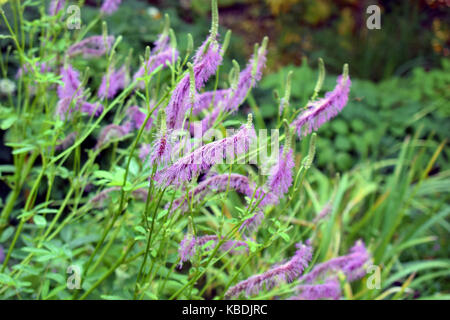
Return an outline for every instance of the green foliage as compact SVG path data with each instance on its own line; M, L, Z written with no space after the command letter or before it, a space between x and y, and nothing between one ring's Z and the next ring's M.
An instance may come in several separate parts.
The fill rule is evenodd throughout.
M447 297L450 265L448 244L450 204L450 173L445 139L448 135L447 116L449 62L443 61L442 70L416 70L410 78L392 78L377 84L354 78L349 104L337 118L297 144L293 185L279 204L265 207L262 225L251 237L245 239L238 227L255 213L257 203L233 190L209 195L202 200L190 199L189 193L198 183L192 180L179 188L172 186L163 189L153 181L158 166L152 167L138 157L137 147L143 143L154 144L161 127L154 125L146 132L146 121L156 120L156 109L167 105L171 92L186 73L186 63L194 52L185 53L186 30L181 34L180 59L166 70L157 69L153 74L143 77L146 86L140 90L133 81L113 98L101 100L106 110L97 118L75 111L67 121L55 116L58 101L56 85L62 83L57 69L47 73L35 68L22 77L14 77L19 66L52 61L61 68L67 47L88 35L102 32L102 19L94 9L84 11L83 20L92 22L76 31L68 31L60 17L48 17L38 2L13 1L7 5L9 12L1 18L7 27L1 45L5 50L0 64L3 77L15 80L17 90L0 97L0 123L3 143L0 178L5 195L0 204L0 245L5 252L0 271L0 298L9 299L221 299L229 287L244 279L267 270L292 256L295 243L311 240L315 253L310 267L347 252L357 239L363 239L381 272L381 288L367 287L370 275L351 284L342 278L346 299L429 299ZM134 69L141 65L147 43L156 40L158 25L139 23L146 15L139 13L134 21L131 14L144 5L133 4L107 19L109 32L125 36L116 49L103 57L90 60L78 57L67 58L80 72L85 85L94 92L112 61L122 64L129 60ZM285 122L278 114L278 103L273 100L271 90L276 88L291 100L285 111L289 114L306 105L316 88L317 73L305 63L302 67L285 69L267 77L247 99L258 129L281 128ZM216 235L220 240L237 239L248 242L249 252L235 255L202 246L182 269L178 268L180 242L186 233ZM146 119L139 129L119 137L113 137L96 149L102 127L120 124L131 104L144 106ZM266 179L253 164L217 164L215 171L242 173L258 183ZM295 282L257 293L255 299L290 298L295 292ZM226 115L213 123L219 131L242 124L241 116ZM75 290L69 286L74 267L81 267L81 288ZM174 199L180 198L188 202L187 213L171 212ZM222 65L208 87L219 88L219 77L227 78L228 67ZM319 96L334 86L335 77L327 77ZM316 220L326 203L332 208L327 217ZM74 134L72 144L56 149L69 134ZM134 39L126 24L139 31ZM89 100L96 103L100 99L93 93Z

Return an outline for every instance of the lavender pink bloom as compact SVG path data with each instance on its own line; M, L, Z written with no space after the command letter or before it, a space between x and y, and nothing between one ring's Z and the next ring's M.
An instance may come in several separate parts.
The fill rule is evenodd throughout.
M351 83L351 81L349 77L344 78L343 76L338 76L337 83L333 91L326 93L325 97L316 101L311 102L306 110L299 114L292 124L295 128L299 137L306 136L314 130L318 130L320 126L321 126L329 120L337 115L347 104Z
M252 86L256 86L256 83L262 78L262 71L265 66L266 58L266 51L262 46L258 51L249 61L245 69L240 72L239 79L236 89L232 90L232 88L206 92L201 94L196 97L196 101L193 110L193 115L197 115L202 111L209 108L214 101L214 109L203 118L200 124L203 132L206 132L214 123L221 112L235 112L243 102ZM252 74L254 69L256 73ZM191 134L193 130L191 126Z
M67 148L74 143L77 135L77 132L73 132L69 134L65 137L65 138L57 142L55 149L56 151L68 149Z
M304 285L300 285L296 287L297 294L289 299L291 300L314 300L327 299L338 300L341 296L341 291L340 284L337 278L331 278L322 283L310 285L308 284Z
M111 124L106 126L101 130L95 149L98 149L104 145L110 140L114 138L120 138L128 134L130 130L131 129L127 126L122 126L114 124Z
M231 99L226 106L226 110L231 112L236 111L245 99L251 87L255 87L257 83L262 77L262 70L264 69L266 62L266 56L267 52L265 48L261 47L256 54L254 54L248 63L245 69L241 72L239 76L239 80L236 91ZM253 73L255 66L256 62L256 67L254 75Z
M68 97L80 96L82 93L81 83L79 79L79 72L73 68L69 63L66 68L62 67L60 71L62 78L63 85L59 85L57 89L58 97L61 99Z
M16 79L21 77L25 74L32 72L32 67L28 65L22 65L18 70L16 74ZM43 62L37 62L36 61L35 66L41 73L50 72L51 72L51 68L47 63Z
M104 14L110 15L117 11L120 5L122 0L104 0L101 7L100 11Z
M195 177L202 172L211 168L214 164L221 163L225 157L231 159L246 152L249 148L250 144L256 137L255 132L252 126L243 125L235 135L207 144L188 154L177 161L169 167L157 173L155 179L162 186L174 185L178 186L185 182L191 181Z
M50 16L54 16L58 14L60 10L61 10L64 8L66 0L52 0L49 7L49 14Z
M108 73L102 77L102 81L98 91L98 96L101 98L107 98L109 99L114 97L117 93L121 89L125 88L126 84L126 79L127 77L125 67L123 67L118 70L114 70L110 73Z
M264 217L264 213L261 209L257 209L256 213L251 217L245 220L242 224L239 229L239 231L246 231L250 233L251 233L257 230L261 224L262 221Z
M127 111L128 117L130 123L130 127L129 128L139 130L144 123L147 116L138 106L131 106L133 107L129 107ZM154 120L150 117L147 122L144 129L148 132L152 126Z
M149 148L150 157L149 161L152 166L156 164L157 165L167 164L170 160L172 153L173 148L172 143L173 145L172 139L170 133L165 132L158 135L156 139L153 144L153 147Z
M214 105L218 105L221 101L227 100L225 99L230 95L231 89L222 89L220 90L212 91L208 91L197 95L195 104L193 110L193 115L197 115L202 111L208 109L214 101Z
M217 41L212 41L208 38L198 50L194 58L193 66L196 88L198 90L202 88L211 75L215 74L217 68L222 62L221 49ZM187 73L180 81L172 93L171 99L167 107L167 127L170 129L176 129L180 128L184 116L189 107L188 99L189 97L190 77Z
M279 154L279 161L271 170L268 182L269 189L275 194L280 197L286 193L287 193L292 183L293 177L292 179L293 169L295 165L293 158L293 150L291 149L284 154L283 147L281 147Z
M63 67L60 72L63 84L58 86L57 91L59 99L56 110L56 114L62 119L66 119L73 111L78 110L84 113L88 113L90 115L94 114L97 116L103 112L103 106L99 103L93 104L88 102L82 97L83 93L83 88L81 87L81 83L79 79L79 72L69 65L65 68Z
M238 297L242 291L248 296L258 293L264 287L269 290L281 282L290 282L297 278L304 271L312 257L312 249L309 245L305 245L301 243L296 244L297 250L294 256L287 262L271 269L261 274L252 276L246 280L240 282L228 290L225 295L227 298Z
M178 58L179 54L177 50L172 48L164 49L166 50L151 55L149 59L146 63L146 67L143 66L134 74L133 79L134 81L139 78L144 76L147 67L147 75L151 74L154 70L160 66L166 67L170 64L173 64ZM140 88L144 88L144 83L142 80L138 85Z
M191 234L186 234L184 238L180 243L178 252L179 252L180 261L179 266L181 268L184 262L189 261L196 253L199 248L202 248L205 252L213 249L219 244L219 238L215 235L209 235L198 237L196 237ZM248 250L248 244L243 241L231 240L227 240L222 243L219 249L226 252L228 251L231 253L242 253L242 248L244 248L246 253ZM209 243L211 244L206 247L203 247Z
M250 198L255 196L254 203L261 197L264 196L260 204L261 206L266 204L275 202L273 195L262 192L255 192L256 186L250 182L247 177L239 174L231 173L233 174L227 174L215 175L206 179L200 183L188 193L187 198L186 195L175 200L172 205L172 211L179 210L182 214L189 210L189 202L197 203L203 200L206 195L210 193L216 193L225 192L227 189L236 191ZM256 225L259 218L253 216L253 221L248 221L247 226Z
M316 265L310 272L299 279L303 284L314 284L317 280L326 279L330 274L334 274L339 271L342 271L349 282L360 278L364 276L366 272L363 266L370 260L370 256L363 242L360 239L350 250L349 254L331 259L326 262Z
M313 223L317 224L319 222L327 217L331 212L333 207L331 202L328 202L322 209L318 214L314 220L313 219Z
M71 57L79 54L83 54L83 57L87 58L92 57L98 57L103 55L108 52L111 48L114 42L114 36L107 36L106 39L101 35L96 36L92 36L85 39L73 45L68 49L67 53L69 57Z

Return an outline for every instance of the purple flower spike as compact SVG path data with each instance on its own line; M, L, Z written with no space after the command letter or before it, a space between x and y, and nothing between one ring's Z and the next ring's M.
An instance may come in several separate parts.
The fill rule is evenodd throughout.
M161 66L166 67L170 64L173 64L178 58L179 54L176 49L169 48L154 55L150 56L150 57L146 64L147 68L147 74L151 74L157 67ZM145 76L145 67L143 66L133 75L133 80ZM138 85L140 88L144 88L144 83L142 80Z
M255 195L254 203L259 199L258 196L264 196L264 197L260 204L261 206L266 204L275 202L274 198L271 194L267 194L255 192L255 186L251 184L251 183L247 177L239 174L231 173L233 174L223 174L210 177L200 183L188 193L188 197L181 197L173 201L172 212L179 209L182 214L189 210L189 201L193 201L195 203L201 202L208 193L216 193L225 192L227 189L236 191L250 198ZM253 217L254 219L253 223L249 221L248 225L252 224L256 224L257 218Z
M190 260L190 258L194 256L196 248L196 238L191 234L186 234L182 241L180 243L178 252L180 257L179 269L180 268L181 268L183 263Z
M104 0L100 9L101 13L108 15L110 15L117 11L120 5L122 0Z
M263 45L258 51L249 61L245 69L241 71L239 76L239 80L236 91L226 106L226 110L232 112L236 111L238 107L242 104L246 97L248 92L252 88L250 87L255 87L257 82L262 78L262 70L264 69L266 61L266 56L267 52ZM253 70L255 71L253 75Z
M79 72L72 67L72 66L68 64L66 68L61 68L60 73L62 79L63 85L59 85L57 89L58 97L61 99L69 97L80 96L82 93L81 87L81 83L79 79Z
M280 147L279 160L278 164L271 169L270 176L268 181L268 185L271 191L275 194L280 197L286 193L287 193L292 183L292 171L295 165L293 158L293 150L289 149L284 155L283 147Z
M139 151L139 157L143 162L146 159L151 150L151 145L149 144L142 144Z
M249 148L251 141L256 138L255 132L252 126L243 125L239 131L234 135L205 145L180 159L169 167L159 172L155 175L155 179L162 186L174 185L178 186L185 182L191 181L195 177L202 172L209 169L215 164L223 161L224 157L235 159L235 156L245 153Z
M261 210L256 209L259 210L250 218L245 220L242 224L239 229L239 231L247 231L250 233L256 231L260 225L264 217L264 212Z
M92 36L85 39L73 45L68 49L67 53L69 57L71 57L79 54L83 54L83 57L87 58L92 57L98 57L103 55L110 50L114 42L114 36L108 36L105 40L103 36L99 35L100 36Z
M179 268L181 268L183 263L190 260L194 256L197 251L197 249L201 248L205 251L209 251L215 248L219 241L219 238L215 235L208 235L195 238L192 234L187 233L180 243L178 252L179 252L180 259ZM224 251L228 251L233 254L234 253L243 253L242 247L248 254L248 245L245 241L228 240L221 243L220 250ZM211 244L206 247L203 246L211 242Z
M92 103L87 102L83 102L81 105L81 109L80 107L81 112L91 115L99 116L103 111L104 107L99 103L92 104Z
M215 74L217 68L222 62L221 49L217 41L212 41L208 38L198 50L194 58L193 66L196 88L198 90L202 88L211 75ZM183 77L174 90L166 110L167 110L167 127L170 129L177 129L181 127L182 121L188 106L187 99L189 95L190 78L188 74Z
M290 282L300 275L307 266L312 256L312 248L309 246L298 242L297 249L298 249L293 257L287 262L279 266L273 268L261 274L253 276L239 283L228 290L225 296L229 298L234 297L238 297L241 292L245 292L247 296L258 293L264 287L270 289L280 282Z
M363 277L365 273L364 265L370 260L370 256L364 244L360 239L350 250L349 254L331 259L326 262L317 265L307 274L301 277L300 281L305 284L312 284L318 280L325 278L328 274L342 271L345 275L348 281L352 281Z
M18 70L16 74L16 79L22 77L24 73L25 74L32 72L32 67L29 65L22 65ZM47 63L43 62L36 62L35 65L36 68L40 70L41 73L51 72L51 68Z
M115 124L111 124L106 126L102 129L96 144L95 149L98 149L107 143L110 139L115 138L120 138L128 134L129 132L129 127L127 126L120 126Z
M337 80L337 84L333 91L326 93L325 97L316 101L311 102L307 109L300 114L292 124L296 129L297 133L300 138L309 134L314 130L318 130L320 126L321 126L329 120L337 115L347 104L351 83L349 76L345 77L339 76Z
M144 123L147 116L146 113L142 112L139 108L138 106L133 106L129 108L128 108L127 112L128 114L128 118L130 122L130 127L137 130L141 128L141 127ZM150 130L151 127L153 123L153 119L150 117L147 122L144 129L147 131Z
M108 99L112 98L116 95L119 90L125 88L126 84L126 77L127 79L126 71L124 67L123 67L118 70L114 70L109 74L103 76L101 84L98 91L98 96L101 98L108 98Z
M338 300L341 296L341 290L339 281L335 278L329 278L325 282L321 284L307 285L300 285L295 288L299 295L290 298L290 300L312 300L327 299Z
M159 135L155 141L151 150L150 161L150 165L158 164L156 165L166 164L169 162L172 152L172 146L173 142L171 140L171 136L167 132Z
M58 14L60 10L61 10L64 8L66 0L52 0L49 7L49 14L50 16L54 16Z
M1 264L4 260L5 256L3 246L0 245L0 262Z
M193 114L194 116L199 114L200 112L209 108L214 98L214 106L220 105L221 104L225 105L224 103L229 96L231 91L230 89L222 89L220 90L212 91L208 91L198 95L193 110Z

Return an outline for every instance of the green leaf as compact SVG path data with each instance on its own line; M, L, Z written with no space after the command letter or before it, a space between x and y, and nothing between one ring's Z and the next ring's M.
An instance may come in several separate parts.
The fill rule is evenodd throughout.
M33 218L34 221L37 226L41 228L45 227L47 223L46 219L42 216L38 215L35 215Z

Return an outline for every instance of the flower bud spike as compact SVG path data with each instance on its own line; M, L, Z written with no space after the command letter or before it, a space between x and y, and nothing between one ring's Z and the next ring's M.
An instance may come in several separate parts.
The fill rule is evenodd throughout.
M145 51L144 61L148 61L150 57L151 51L149 46L146 46Z
M279 110L280 116L282 115L285 110L289 105L290 96L291 92L291 80L293 72L292 70L288 72L286 83L285 92L284 96L280 102Z
M285 144L283 150L283 157L286 157L287 154L291 148L292 137L293 135L293 131L288 122L286 119L283 119L283 124L285 127Z
M190 95L191 107L193 108L195 104L196 86L195 80L195 76L194 69L192 63L188 62L187 67L188 65L189 72L190 90Z
M264 51L265 50L267 49L268 41L269 39L266 35L263 39L260 50Z
M322 58L319 58L318 60L318 64L319 72L318 79L316 83L313 95L310 100L314 100L317 96L322 88L325 77L326 72L325 71L324 63Z
M304 162L304 167L307 169L309 169L312 164L314 160L315 155L316 141L317 134L315 133L314 132L311 136L308 154Z
M222 49L222 56L224 56L228 48L230 42L232 31L230 30L228 30L225 35L223 42Z
M344 82L348 79L349 73L349 68L348 64L344 64L343 69L343 76Z
M232 73L231 71L230 74L230 80L232 91L235 91L237 88L239 82L240 68L240 67L237 61L233 59L232 63L233 63Z
M104 43L107 43L108 33L107 24L104 20L102 23L102 34L104 41Z
M177 47L177 41L176 36L172 28L169 29L170 39L171 47L174 49L178 48Z
M253 117L252 113L250 113L248 114L247 123L247 128L251 129L250 128L252 127Z
M188 37L187 42L187 46L186 55L189 56L192 54L194 45L193 38L191 34L189 32L187 36Z
M166 122L166 112L164 108L160 108L158 113L157 116L157 124L160 129L162 134L164 134L165 133L167 129Z
M218 30L219 20L218 9L217 0L212 0L211 3L211 9L212 21L210 33L210 39L215 41L217 36Z
M164 16L164 25L162 33L164 35L168 35L170 27L170 16L166 13Z
M81 83L81 87L83 87L87 84L89 77L90 69L91 68L87 67L85 69Z
M251 75L252 79L254 79L257 71L259 55L258 56L259 46L258 44L255 44L254 49L254 55L253 55L255 58L253 62L252 70Z

